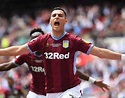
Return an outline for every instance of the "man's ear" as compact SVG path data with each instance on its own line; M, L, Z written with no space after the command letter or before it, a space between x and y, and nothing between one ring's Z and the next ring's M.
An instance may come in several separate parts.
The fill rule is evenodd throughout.
M50 20L51 21L49 18L49 22L50 26L51 24Z
M66 18L65 23L67 23L67 19Z

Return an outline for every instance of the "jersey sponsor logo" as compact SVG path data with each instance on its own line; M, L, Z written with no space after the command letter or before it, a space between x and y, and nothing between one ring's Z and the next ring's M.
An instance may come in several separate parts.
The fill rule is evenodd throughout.
M53 52L46 53L48 52L43 53L45 54L45 58L48 59L68 59L70 54L69 52L66 54L60 54L56 52L52 53Z
M69 46L69 41L67 40L63 40L63 46L64 48L68 48Z
M42 63L43 60L39 60L31 58L30 62L31 60L31 62Z
M44 68L42 67L30 66L32 70L32 71L37 72L43 72L45 76L46 74Z
M50 44L50 46L54 47L58 47L62 44L58 43L56 44Z
M37 63L41 63L43 61L41 60L33 60Z

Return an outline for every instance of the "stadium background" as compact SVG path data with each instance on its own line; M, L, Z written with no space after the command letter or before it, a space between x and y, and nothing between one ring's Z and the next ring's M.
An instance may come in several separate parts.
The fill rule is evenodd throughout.
M124 0L118 0L120 1L116 0L34 0L36 1L32 0L0 0L0 14L5 16L8 17L13 14L15 13L22 14L26 13L33 14L34 14L35 11L40 9L43 8L51 8L55 6L62 5L64 4L68 6L68 5L71 6L76 7L81 4L84 5L91 5L96 4L103 5L105 3L116 4L114 5L120 6L124 6L125 2Z
M33 27L39 26L43 28L46 33L51 30L49 24L48 24L50 9L56 6L61 6L65 8L69 14L68 18L68 22L65 29L69 32L77 35L84 38L85 40L93 43L97 46L107 48L118 52L125 53L125 31L124 27L125 21L125 0L50 0L34 0L36 1L30 0L1 0L0 3L0 47L5 48L12 45L18 45L23 44L30 40L28 33ZM103 81L111 86L111 90L104 92L98 88L94 85L88 82L84 82L84 95L83 93L84 98L125 98L125 75L124 77L125 69L125 62L108 60L103 59L103 60L92 56L88 56L80 53L76 60L78 69L83 72L90 75L95 78L105 80ZM0 98L5 98L4 95L8 96L7 98L16 98L15 95L19 98L24 98L27 93L29 89L29 83L32 75L28 71L26 63L20 67L11 70L6 72L0 72ZM13 59L15 57L0 56L0 63L7 62ZM7 90L10 93L6 94Z

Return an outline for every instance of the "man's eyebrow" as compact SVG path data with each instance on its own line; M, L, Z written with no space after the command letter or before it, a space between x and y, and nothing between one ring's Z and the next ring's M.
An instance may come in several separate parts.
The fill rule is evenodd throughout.
M53 13L55 14L51 14L54 15L65 15L62 13Z

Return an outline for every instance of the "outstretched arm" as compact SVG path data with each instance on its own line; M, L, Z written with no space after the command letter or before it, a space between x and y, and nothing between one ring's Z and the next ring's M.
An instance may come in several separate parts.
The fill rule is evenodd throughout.
M12 46L7 48L1 49L0 50L0 56L15 56L23 54L25 54L29 53L28 49L26 48L26 44L19 46Z
M0 71L7 71L18 66L14 65L14 64L11 60L10 62L0 64Z
M120 60L124 59L125 61L125 54L122 54L115 52L112 51L107 49L101 48L94 46L91 51L90 54L91 54L100 58L102 58L114 60Z
M97 86L100 87L104 92L106 88L108 91L110 87L110 86L104 83L102 82L104 81L99 81L98 79L98 81L93 78L88 76L89 75L84 74L77 70L77 72L80 78L84 80L89 81L93 83Z

